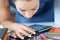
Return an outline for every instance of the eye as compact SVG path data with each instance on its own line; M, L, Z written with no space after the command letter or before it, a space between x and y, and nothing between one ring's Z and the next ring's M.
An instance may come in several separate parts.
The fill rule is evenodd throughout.
M27 11L25 10L20 10L23 11Z
M36 8L35 8L31 10L36 10Z

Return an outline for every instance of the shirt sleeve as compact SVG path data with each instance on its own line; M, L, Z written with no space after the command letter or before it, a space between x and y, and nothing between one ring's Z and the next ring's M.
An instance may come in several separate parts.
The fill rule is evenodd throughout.
M15 8L16 8L15 5L12 0L8 0L10 6L14 7Z

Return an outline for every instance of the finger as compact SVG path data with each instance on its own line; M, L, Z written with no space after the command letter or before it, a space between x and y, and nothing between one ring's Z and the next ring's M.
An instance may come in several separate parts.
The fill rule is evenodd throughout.
M40 35L43 37L41 38L46 39L46 37L42 34Z
M15 33L13 34L14 38L17 38L17 35Z
M20 39L24 39L24 37L22 37L21 33L16 32L16 34Z
M21 28L21 29L18 30L18 32L19 32L26 36L31 37L31 34L28 34L25 30Z
M23 30L19 31L26 36L31 37L31 34L29 34L25 31Z
M24 26L23 29L32 33L33 34L37 34L34 32L36 31L31 28L25 25L24 24L25 28Z

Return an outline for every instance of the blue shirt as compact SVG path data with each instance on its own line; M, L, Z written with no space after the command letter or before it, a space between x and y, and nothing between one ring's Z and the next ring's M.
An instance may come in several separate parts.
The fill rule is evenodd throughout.
M40 0L40 6L38 10L35 15L31 18L30 19L26 18L23 16L16 10L16 21L18 23L30 23L43 22L54 22L54 0ZM15 8L16 9L16 8L13 2L11 1L13 0L7 0L9 1L9 5Z

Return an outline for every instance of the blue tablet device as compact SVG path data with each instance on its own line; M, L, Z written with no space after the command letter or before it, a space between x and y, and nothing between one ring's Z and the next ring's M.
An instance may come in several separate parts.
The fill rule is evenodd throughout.
M53 27L51 26L41 25L33 24L35 25L30 25L31 28L35 30L37 36L38 35L41 33L47 32Z

